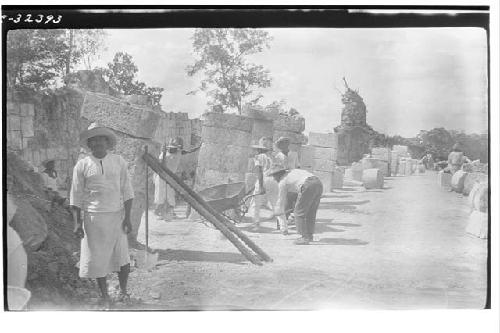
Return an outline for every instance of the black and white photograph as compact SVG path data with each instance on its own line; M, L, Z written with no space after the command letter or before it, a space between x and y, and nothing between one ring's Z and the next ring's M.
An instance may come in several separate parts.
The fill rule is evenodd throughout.
M50 9L3 6L3 227L4 311L262 311L371 310L490 310L492 302L491 258L499 259L491 250L492 231L491 204L492 171L491 128L491 95L490 6L433 9L335 8L178 8L162 9L58 8Z

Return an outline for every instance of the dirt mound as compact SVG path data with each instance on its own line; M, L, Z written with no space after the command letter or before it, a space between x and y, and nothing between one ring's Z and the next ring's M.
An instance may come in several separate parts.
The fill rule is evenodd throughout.
M89 299L97 296L93 281L79 279L77 265L79 254L79 241L72 236L73 224L71 214L65 207L57 205L53 206L46 194L39 174L33 171L32 167L13 153L9 151L7 159L8 191L18 208L10 224L18 233L22 240L28 256L28 273L26 287L33 295L27 308L33 309L48 308L55 309L68 309L81 303L87 303Z

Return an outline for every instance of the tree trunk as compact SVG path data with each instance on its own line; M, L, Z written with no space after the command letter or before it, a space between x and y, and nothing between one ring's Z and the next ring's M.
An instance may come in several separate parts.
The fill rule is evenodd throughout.
M70 35L69 46L68 55L66 61L66 74L67 76L70 72L72 52L73 48L74 30L70 29L69 31Z

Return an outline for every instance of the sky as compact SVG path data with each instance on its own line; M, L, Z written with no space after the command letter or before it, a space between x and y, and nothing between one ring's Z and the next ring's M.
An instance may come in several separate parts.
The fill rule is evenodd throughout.
M367 105L367 123L380 133L413 137L420 131L440 127L474 133L488 133L488 115L487 36L484 30L477 28L395 28L389 29L289 28L265 29L273 39L269 49L251 57L252 61L270 70L272 81L271 87L261 90L264 105L283 98L287 106L296 108L306 119L306 132L330 132L339 124L343 105L338 90L344 90L342 77L346 77L350 88L357 89ZM115 52L124 51L131 54L139 69L138 79L150 86L158 86L165 89L161 103L164 111L187 112L191 118L198 117L207 109L206 96L202 93L193 96L186 93L197 88L202 74L192 77L187 76L185 68L194 62L192 42L193 29L108 29L106 48L94 65L101 66L111 61Z

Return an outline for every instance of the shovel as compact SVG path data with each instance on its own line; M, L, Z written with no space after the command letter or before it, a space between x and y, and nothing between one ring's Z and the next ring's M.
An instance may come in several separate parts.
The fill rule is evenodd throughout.
M146 179L145 192L146 190L145 199L146 203L145 216L145 249L139 253L136 259L136 263L137 267L141 269L148 270L156 266L158 259L158 253L149 253L149 238L148 240L149 232L149 223L148 219L149 207L148 180L149 182L148 176L148 172L149 168L146 164ZM148 148L146 145L144 148L146 153L148 152Z

